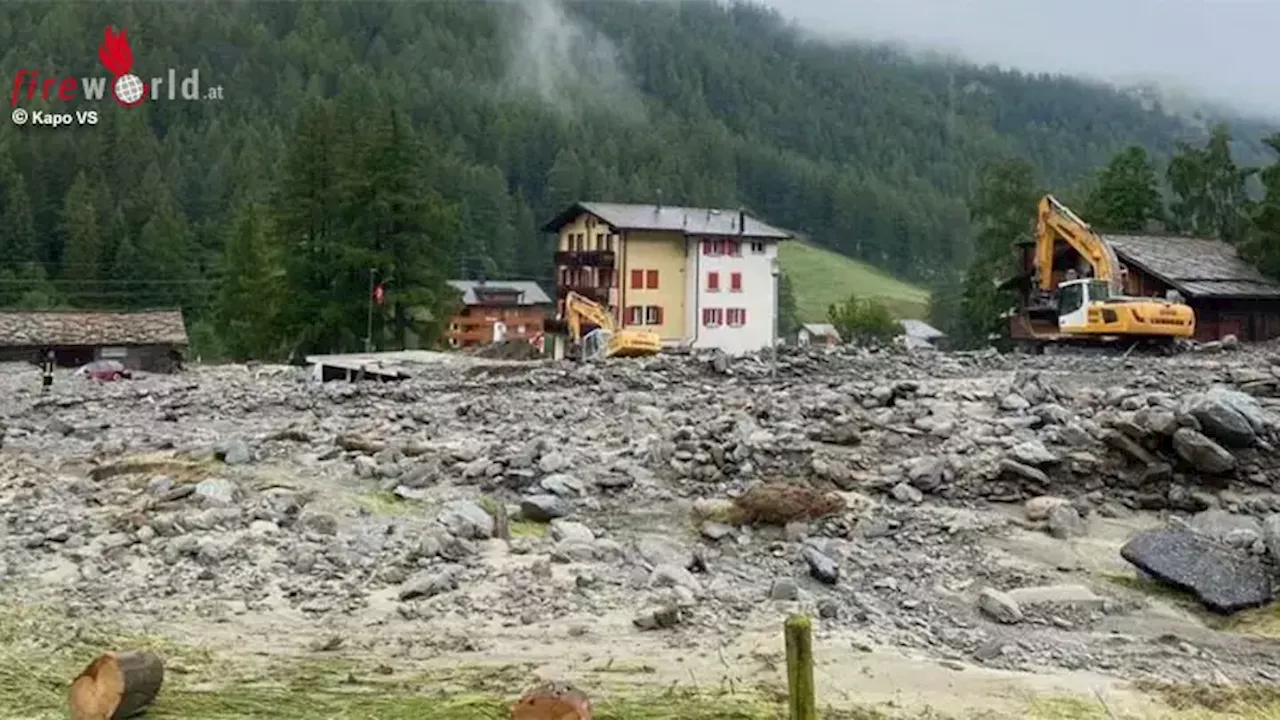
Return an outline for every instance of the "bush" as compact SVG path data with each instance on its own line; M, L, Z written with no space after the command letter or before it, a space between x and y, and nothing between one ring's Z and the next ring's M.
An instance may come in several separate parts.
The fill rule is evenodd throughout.
M856 294L852 294L842 303L830 305L828 309L828 319L844 339L851 342L868 343L885 342L891 340L902 332L900 327L888 309L879 301L859 299Z

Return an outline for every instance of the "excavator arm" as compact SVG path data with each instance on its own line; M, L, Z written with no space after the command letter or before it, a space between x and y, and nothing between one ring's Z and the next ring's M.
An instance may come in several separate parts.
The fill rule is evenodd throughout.
M611 314L603 307L597 303L575 292L569 292L565 299L565 320L568 325L570 334L574 341L580 341L582 337L582 326L584 321L609 332L616 331L616 324Z
M1091 265L1095 279L1107 282L1113 293L1119 295L1123 292L1120 262L1111 245L1098 235L1077 215L1051 195L1045 195L1040 202L1036 234L1036 264L1038 272L1040 290L1047 292L1054 290L1054 253L1056 241L1061 238L1080 254Z

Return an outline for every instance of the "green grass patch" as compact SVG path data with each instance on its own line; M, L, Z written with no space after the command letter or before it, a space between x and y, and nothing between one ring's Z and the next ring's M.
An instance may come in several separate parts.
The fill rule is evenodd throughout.
M509 530L511 538L524 537L544 537L547 535L549 526L545 523L536 522L524 520L514 520L509 522Z
M786 241L779 247L779 261L783 270L789 277L796 300L799 319L803 322L826 322L828 305L842 302L855 292L859 297L879 300L899 319L909 318L918 319L924 318L927 312L929 297L927 290L898 279L867 264L815 245L797 241Z
M404 515L420 513L423 511L423 504L406 500L390 491L371 491L356 496L356 503L373 515Z

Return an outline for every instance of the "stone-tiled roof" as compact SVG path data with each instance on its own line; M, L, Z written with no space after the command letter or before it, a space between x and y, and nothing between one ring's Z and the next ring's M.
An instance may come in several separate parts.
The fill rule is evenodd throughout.
M594 202L579 202L569 207L544 226L544 232L556 232L583 212L591 213L616 229L682 232L687 235L700 235L741 236L765 240L785 240L793 237L793 233L769 225L741 211L724 209Z
M1168 284L1188 297L1251 298L1280 298L1280 283L1268 278L1238 255L1235 247L1218 240L1188 237L1135 235L1102 235L1124 261Z
M60 311L0 311L0 347L75 346L188 345L188 337L182 313L177 310L118 312Z
M477 305L480 301L477 291L481 287L492 290L519 293L518 305L548 305L552 303L551 299L546 293L536 282L528 281L511 281L487 280L483 282L467 280L451 280L447 282L462 294L462 299L465 305Z

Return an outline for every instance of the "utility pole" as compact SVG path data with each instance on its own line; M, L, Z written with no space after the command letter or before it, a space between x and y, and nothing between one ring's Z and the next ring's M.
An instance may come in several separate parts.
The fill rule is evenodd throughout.
M369 289L367 298L368 306L366 331L365 348L366 353L373 351L372 332L373 324L374 302L375 280L377 271L374 267L369 270Z
M771 264L771 272L773 279L773 311L771 335L771 377L776 378L777 369L780 302L780 276L781 272L779 260L775 257Z

